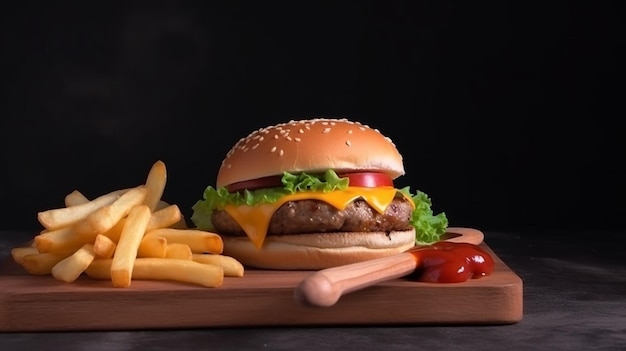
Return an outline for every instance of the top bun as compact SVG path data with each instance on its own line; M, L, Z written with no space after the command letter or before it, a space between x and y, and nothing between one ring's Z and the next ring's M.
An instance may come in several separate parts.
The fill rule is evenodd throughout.
M363 124L345 119L320 119L313 119L292 121L262 128L239 140L231 149L223 160L217 177L216 186L221 187L244 181L270 176L281 175L285 172L296 173L302 172L317 173L332 169L339 173L351 171L373 171L387 173L393 180L405 173L402 157L391 140L378 131Z

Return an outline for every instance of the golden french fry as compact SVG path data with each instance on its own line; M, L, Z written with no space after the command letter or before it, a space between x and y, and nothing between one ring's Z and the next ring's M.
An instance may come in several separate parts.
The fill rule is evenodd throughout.
M137 257L137 253L151 215L150 208L146 205L136 205L131 208L127 218L119 240L112 260L111 275L113 286L118 287L129 287L131 283L131 279L133 272L134 263Z
M74 190L66 196L64 202L65 202L65 206L68 207L84 204L89 202L89 199L83 195L80 191L76 190Z
M11 255L13 260L17 263L21 265L23 261L23 257L31 254L35 254L39 253L39 252L36 247L30 246L25 246L23 247L16 247L11 249Z
M23 256L21 265L27 272L33 275L46 275L51 274L52 269L56 264L70 255L72 253L37 253L39 254L34 254Z
M82 221L75 226L75 230L80 234L93 234L94 238L98 234L103 234L115 226L123 217L127 216L133 207L142 203L147 196L148 190L144 186L139 186L128 191L121 196L111 204L100 208L86 217L84 221Z
M111 204L128 191L128 189L124 189L111 192L107 194L100 196L93 200L83 204L79 205L48 210L38 213L38 220L46 229L51 230L61 228L77 222L86 218L88 215L102 207Z
M166 226L159 226L162 227L167 227L181 229L185 229L189 228L181 212L180 219L176 222ZM171 206L168 202L161 200L160 200L154 212L158 211L165 208L169 206ZM153 227L150 229L155 229L158 227Z
M222 238L218 234L201 230L193 229L159 228L146 232L145 236L156 235L166 238L168 243L181 243L186 244L189 246L193 253L208 253L221 254L223 250L223 243Z
M144 186L148 189L148 193L143 203L147 205L151 211L155 211L162 196L164 191L167 179L167 173L165 163L159 160L153 164L149 172Z
M93 246L93 250L96 255L101 258L111 258L116 248L116 243L107 236L102 234L98 234L94 242Z
M121 234L121 233L126 221L126 218L121 218L114 226L104 233L101 234L104 235L111 239L113 242L117 243Z
M146 231L154 229L168 227L180 221L182 217L180 210L177 205L169 205L154 212L153 212L147 227ZM112 241L117 242L118 240L126 220L126 218L121 218L113 227L103 234L110 238Z
M151 226L149 230L158 228L167 227L175 228L180 229L185 229L189 228L186 222L184 216L183 218L182 213L180 213L180 217L178 221L174 223L168 225L164 225L160 224L157 226ZM168 202L161 200L160 200L154 212L154 214L159 211L166 208L166 207L173 206L168 203ZM179 208L177 212L180 212ZM170 210L174 211L173 209Z
M112 258L95 258L89 266L85 271L86 275L92 278L100 280L111 280L111 272ZM135 265L138 259L139 258L135 260Z
M132 279L141 280L168 280L201 285L207 287L220 287L223 283L224 277L224 273L221 267L213 265L199 263L192 260L186 260L166 258L137 258L134 262L134 266L132 272ZM85 271L87 275L95 279L112 279L112 259L95 259Z
M170 227L172 225L180 221L182 217L182 213L177 205L170 205L168 206L153 212L150 221L148 225L147 230L148 231L155 229Z
M205 264L209 264L218 266L222 268L225 276L232 277L244 277L244 267L241 262L232 257L219 254L210 254L192 254L192 260L201 263Z
M154 235L148 237L144 236L141 241L139 248L138 247L137 257L141 257L143 258L147 257L158 258L162 258L166 256L167 250L167 241L165 238L158 236Z
M168 243L165 258L170 258L190 260L192 259L192 254L191 250L187 244L177 243Z
M93 248L93 244L85 244L73 254L62 260L52 267L51 272L52 276L58 280L68 283L75 281L85 270L95 258L95 254Z
M72 226L68 226L46 232L35 236L34 239L35 246L40 253L46 253L50 252L63 253L73 252L81 247L85 244L91 242L91 238L78 235L74 230Z

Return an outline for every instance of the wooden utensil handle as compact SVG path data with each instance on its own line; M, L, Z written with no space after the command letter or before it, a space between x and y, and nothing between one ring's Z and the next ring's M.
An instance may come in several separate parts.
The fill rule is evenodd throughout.
M322 270L311 274L296 287L294 294L296 301L305 304L326 307L334 305L342 295L384 281L408 275L416 269L417 263L415 257L410 253L406 252L401 254Z
M401 277L412 273L417 267L417 262L415 256L408 252L397 255L330 268L313 273L307 277L295 288L294 295L296 301L305 304L326 307L334 305L342 295L366 287L385 281ZM441 239L448 241L478 245L483 242L484 236L482 232L476 229L460 227L451 227Z

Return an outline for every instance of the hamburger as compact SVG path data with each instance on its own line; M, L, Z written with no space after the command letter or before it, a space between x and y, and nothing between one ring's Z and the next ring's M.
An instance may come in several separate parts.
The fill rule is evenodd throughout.
M394 188L394 180L405 174L402 156L392 141L377 130L361 123L344 119L318 118L291 121L259 129L242 138L228 151L218 171L215 186L210 185L203 191L203 198L194 204L191 219L197 228L218 233L223 238L225 255L232 256L248 267L283 270L317 270L401 253L416 245L437 242L449 224L445 213L433 214L430 198L423 192L412 193L409 187Z

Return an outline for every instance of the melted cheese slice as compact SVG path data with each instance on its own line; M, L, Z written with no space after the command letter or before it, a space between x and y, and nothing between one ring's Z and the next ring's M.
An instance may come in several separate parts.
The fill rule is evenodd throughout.
M364 200L373 208L380 213L383 213L395 197L399 192L393 187L365 188L367 187L349 187L346 189L327 193L317 192L301 192L284 196L275 203L269 203L252 206L242 205L238 206L232 205L225 206L224 210L240 225L252 242L257 248L261 247L265 239L271 218L277 209L285 203L290 201L307 200L317 200L326 202L339 210L343 210L352 202L360 198ZM412 200L409 196L402 194L411 203L414 207Z

